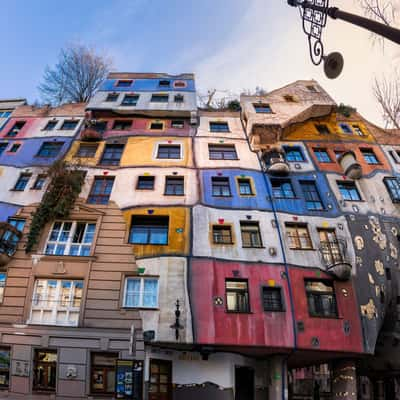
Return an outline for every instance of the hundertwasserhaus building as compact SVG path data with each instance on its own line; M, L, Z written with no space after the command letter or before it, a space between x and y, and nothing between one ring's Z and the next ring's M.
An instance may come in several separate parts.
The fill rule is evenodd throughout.
M241 111L198 109L194 74L111 73L88 104L66 104L56 108L27 106L25 99L0 100L0 398L41 400L46 399L243 400L391 400L400 399L400 286L399 274L400 202L400 133L376 127L350 107L336 104L316 81L298 81L262 96L241 96Z

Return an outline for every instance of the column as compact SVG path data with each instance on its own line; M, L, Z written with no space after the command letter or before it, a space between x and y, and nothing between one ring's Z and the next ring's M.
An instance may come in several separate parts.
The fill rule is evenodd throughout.
M285 357L281 356L274 356L269 359L269 379L268 400L288 400L288 389L287 370L287 366Z
M340 360L333 363L332 390L334 400L357 400L357 383L356 366L354 361L350 360Z

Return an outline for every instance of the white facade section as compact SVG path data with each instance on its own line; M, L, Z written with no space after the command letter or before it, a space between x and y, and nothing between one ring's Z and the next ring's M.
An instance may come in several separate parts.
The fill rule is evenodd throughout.
M211 112L206 112L202 111L200 114L200 123L197 130L196 137L224 138L235 139L246 139L246 135L241 122L240 118L239 113ZM212 132L210 129L210 122L220 122L227 123L229 128L229 132ZM230 116L236 114L236 116Z
M391 166L395 172L400 174L400 146L392 145L381 145L381 148L389 161L391 165Z
M33 137L37 138L42 137L51 137L55 136L60 137L73 137L79 132L82 127L84 119L79 117L48 117L46 118L42 118L37 120L34 124L28 131L24 138ZM75 129L62 129L65 121L73 121L77 122ZM57 124L50 131L45 128L48 126L49 122Z

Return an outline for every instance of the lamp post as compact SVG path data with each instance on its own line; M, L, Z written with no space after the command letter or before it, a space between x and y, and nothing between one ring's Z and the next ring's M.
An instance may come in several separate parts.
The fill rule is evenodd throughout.
M324 60L324 69L328 78L333 79L339 76L343 68L343 58L340 53L335 52L325 56L322 40L322 33L327 23L328 16L334 19L339 19L360 27L364 28L389 40L400 45L400 30L367 18L343 11L336 7L329 7L329 0L286 0L290 6L299 8L302 20L303 30L308 38L311 59L314 65L320 65Z

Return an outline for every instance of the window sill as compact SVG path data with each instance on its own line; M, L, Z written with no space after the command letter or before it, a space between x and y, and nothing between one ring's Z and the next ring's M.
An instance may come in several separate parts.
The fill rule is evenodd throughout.
M233 311L225 310L226 313L231 314L249 315L251 315L254 313L250 311L242 311L244 312L238 311Z
M152 308L154 307L136 307L124 306L120 308L123 310L129 310L146 311L160 311L160 308L158 307Z
M343 318L339 316L321 316L313 315L309 315L310 318L322 319L335 320L343 320Z
M24 189L17 189L13 188L8 191L17 192L22 192L26 190Z
M265 249L265 246L242 246L243 249Z
M168 246L168 243L154 243L156 244L150 243L135 243L129 242L127 243L132 245L139 246Z
M227 246L225 245L230 246L231 246L235 244L235 243L232 242L228 243L219 243L213 242L214 245Z
M79 325L74 325L60 324L55 323L57 322L51 323L35 323L28 321L27 320L27 325L32 326L47 327L66 328L79 328Z
M62 261L74 261L79 262L94 261L98 260L96 256L79 256L63 255L59 255L39 254L42 256L41 260L46 261L54 260L55 259Z
M168 196L179 197L183 197L186 195L184 194L168 194L164 193L164 196Z
M290 248L290 250L297 251L315 251L315 249L313 248Z

